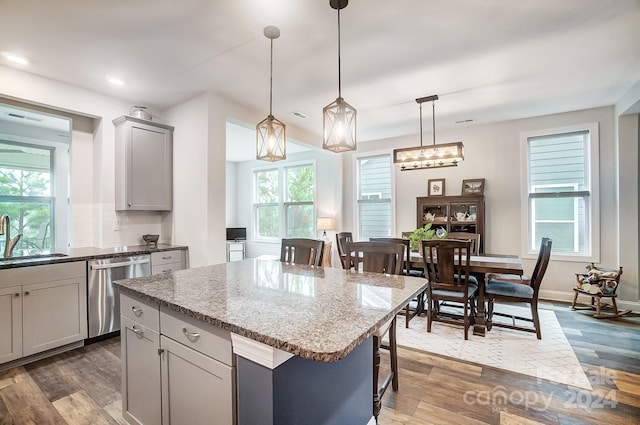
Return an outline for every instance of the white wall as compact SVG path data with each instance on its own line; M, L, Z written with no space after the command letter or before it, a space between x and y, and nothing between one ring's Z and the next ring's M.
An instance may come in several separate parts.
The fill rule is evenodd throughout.
M489 253L513 254L524 255L521 251L521 226L525 223L520 203L521 191L520 133L525 132L596 122L600 124L600 200L601 230L600 264L614 268L623 263L619 255L618 211L617 202L618 185L617 172L618 155L613 106L484 125L464 126L457 129L436 132L436 143L462 141L465 146L465 161L457 167L429 170L401 171L396 167L396 227L397 233L414 229L416 225L416 197L427 195L427 180L431 178L445 178L446 195L460 195L462 179L485 178L486 219L485 224L485 251ZM542 285L542 295L549 298L569 300L573 298L574 273L584 271L585 261L571 262L552 260ZM345 219L345 230L355 230L353 192L354 164L346 153L344 164L345 188L344 197ZM358 152L386 150L390 152L395 148L407 147L419 145L419 138L413 136L363 143L359 145ZM634 303L638 301L638 273L633 274L634 266L630 264L630 273L623 275L625 290L620 292L624 300ZM638 250L638 229L625 235L625 249ZM625 184L619 197L633 199L637 204L638 191ZM627 168L635 168L637 177L637 146L627 161ZM531 272L535 259L523 259L525 271ZM423 140L431 140L433 136L425 133ZM630 263L637 264L637 259L624 259Z

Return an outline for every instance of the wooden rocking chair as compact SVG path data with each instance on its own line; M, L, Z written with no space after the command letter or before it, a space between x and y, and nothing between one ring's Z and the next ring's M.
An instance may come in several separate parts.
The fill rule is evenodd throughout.
M619 311L616 303L617 289L622 271L622 266L617 270L597 267L592 263L587 266L588 273L584 274L576 273L577 286L573 289L575 293L574 299L572 305L572 310L596 310L596 313L592 316L598 319L620 317L631 312L631 310ZM611 299L613 313L602 313L601 298L607 298ZM585 306L576 306L578 295L581 294L591 297L591 305Z

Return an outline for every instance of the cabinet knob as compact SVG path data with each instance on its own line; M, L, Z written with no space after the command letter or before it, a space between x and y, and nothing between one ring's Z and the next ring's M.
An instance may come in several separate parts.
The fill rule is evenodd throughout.
M131 329L136 335L140 337L144 336L144 330L142 329L137 328L135 324Z
M140 308L135 307L137 306L132 306L131 309L134 314L139 317L140 316L143 314L143 310Z
M31 293L29 291L25 291L24 294L26 296L27 296Z
M16 293L15 292L14 297L19 297L20 295L20 293Z

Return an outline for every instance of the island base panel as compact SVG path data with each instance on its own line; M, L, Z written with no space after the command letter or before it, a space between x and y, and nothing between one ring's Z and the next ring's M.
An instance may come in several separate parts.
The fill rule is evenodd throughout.
M373 359L372 355L373 345L372 336L342 360L329 363L320 363L294 356L274 369L270 369L239 356L237 360L238 410L238 425L290 425L303 423L309 425L354 424L367 424L372 417L373 401Z

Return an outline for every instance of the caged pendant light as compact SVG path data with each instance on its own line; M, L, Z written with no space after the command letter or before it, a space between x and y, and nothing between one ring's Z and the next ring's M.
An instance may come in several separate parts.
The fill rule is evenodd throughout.
M273 49L273 40L280 36L280 29L274 26L269 26L264 28L264 36L270 40L271 49L270 62L270 108L269 115L256 126L256 149L257 147L256 159L273 162L286 159L286 128L285 124L275 118L272 114L272 99Z
M420 106L420 147L394 149L394 164L399 165L402 171L457 166L459 162L464 161L464 147L462 142L456 142L436 145L435 140L435 100L439 100L437 95L434 95L416 99L416 101ZM423 146L422 139L422 103L427 101L432 101L432 114L433 146Z
M323 108L323 148L335 152L343 152L356 150L356 119L357 111L342 98L341 93L341 67L340 44L340 9L345 8L348 4L348 0L330 0L330 6L338 11L338 97L335 101Z

